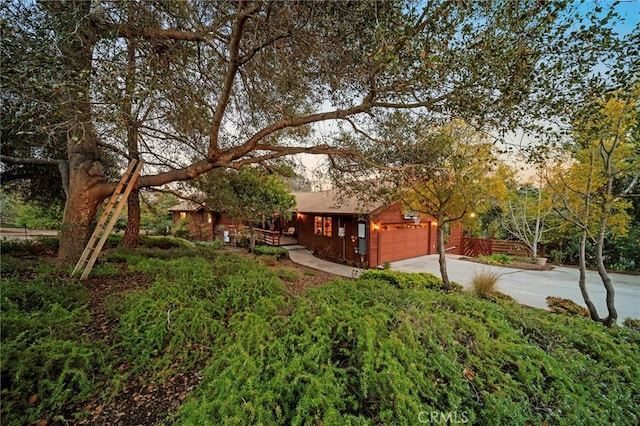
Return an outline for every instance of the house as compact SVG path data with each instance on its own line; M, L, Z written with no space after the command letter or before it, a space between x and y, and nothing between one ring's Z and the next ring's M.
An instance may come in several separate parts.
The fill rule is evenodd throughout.
M295 227L298 243L323 258L349 264L372 268L385 263L425 255L437 253L437 221L433 218L404 211L400 202L385 204L383 202L363 203L356 197L339 198L337 189L317 192L302 192L294 193L297 201L297 213L292 223Z
M168 209L173 215L173 223L174 225L182 219L186 219L189 232L192 239L203 241L210 241L214 239L214 234L216 227L220 221L220 215L200 204L190 201L184 201Z

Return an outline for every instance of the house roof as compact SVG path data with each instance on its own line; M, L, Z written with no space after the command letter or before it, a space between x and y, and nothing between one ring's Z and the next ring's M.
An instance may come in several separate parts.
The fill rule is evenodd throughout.
M196 211L206 208L203 205L187 200L169 208L168 207L168 211L173 212L198 212Z
M336 189L314 192L296 192L292 194L296 197L297 212L312 213L349 214L368 214L373 212L384 206L384 200L370 201L364 200L356 195L346 195L342 194Z

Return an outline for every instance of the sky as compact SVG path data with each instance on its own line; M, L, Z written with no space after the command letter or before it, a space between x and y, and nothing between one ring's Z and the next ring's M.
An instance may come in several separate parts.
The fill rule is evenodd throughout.
M617 28L620 34L623 35L630 33L640 22L640 0L626 0L620 2L616 9L621 16L625 18L626 22L619 24ZM595 7L596 4L607 4L612 2L604 1L597 2L595 1L585 1L585 6Z

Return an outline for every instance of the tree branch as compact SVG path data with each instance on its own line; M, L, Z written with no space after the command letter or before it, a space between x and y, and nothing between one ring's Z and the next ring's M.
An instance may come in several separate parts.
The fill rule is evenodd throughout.
M0 161L11 164L23 164L36 165L53 166L57 167L60 173L62 186L66 196L69 197L69 168L67 160L57 159L43 159L35 158L17 157L4 155L0 155Z

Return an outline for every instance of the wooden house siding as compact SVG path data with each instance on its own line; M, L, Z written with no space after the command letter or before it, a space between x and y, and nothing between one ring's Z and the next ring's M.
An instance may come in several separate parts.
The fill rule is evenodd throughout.
M375 210L369 214L337 214L301 211L297 214L296 227L299 244L311 250L321 257L349 264L373 268L384 263L435 253L436 249L436 233L432 225L432 218L421 217L418 224L413 218L406 218L399 203L394 203L389 206ZM316 235L315 217L331 218L332 227L330 236ZM365 236L364 240L358 236L358 223L364 224ZM361 253L360 248L361 241L365 246L365 253ZM339 228L344 228L344 237L339 236Z
M366 263L367 259L365 255L363 259L357 251L358 246L357 233L357 218L346 215L336 215L309 213L298 213L297 218L296 231L299 244L316 253L321 257L352 264ZM331 231L331 237L314 234L315 216L330 217L332 222ZM338 231L339 227L345 227L345 237L340 237Z
M176 224L181 218L181 213L184 213L184 215L187 220L187 224L191 237L196 240L203 241L212 241L214 238L214 232L216 224L216 216L211 213L211 222L208 222L208 218L203 211L198 211L196 212L173 212L173 223Z

